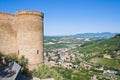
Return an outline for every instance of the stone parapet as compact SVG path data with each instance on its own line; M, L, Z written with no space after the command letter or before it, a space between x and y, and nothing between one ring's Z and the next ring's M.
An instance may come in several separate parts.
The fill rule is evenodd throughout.
M18 11L16 14L16 16L25 15L32 15L41 16L43 19L44 15L42 12L34 11Z

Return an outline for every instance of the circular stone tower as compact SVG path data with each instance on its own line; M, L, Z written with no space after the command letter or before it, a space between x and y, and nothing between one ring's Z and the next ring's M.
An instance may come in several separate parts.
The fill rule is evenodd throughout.
M28 59L28 66L29 70L33 70L33 69L37 68L37 66L41 63L43 63L43 55L44 57L43 52L43 22L44 14L40 12L34 11L19 11L21 12L17 12L16 15L16 19L17 35L18 51L18 55L21 56L23 56Z

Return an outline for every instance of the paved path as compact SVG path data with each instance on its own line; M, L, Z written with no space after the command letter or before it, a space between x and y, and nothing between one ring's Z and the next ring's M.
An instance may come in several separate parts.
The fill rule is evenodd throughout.
M0 67L0 80L15 80L20 70L21 66L15 62L14 63L12 67L12 70L15 70L16 72L14 75L10 76L12 73L10 71L9 73L7 69L9 68L6 67ZM11 77L8 77L9 76Z

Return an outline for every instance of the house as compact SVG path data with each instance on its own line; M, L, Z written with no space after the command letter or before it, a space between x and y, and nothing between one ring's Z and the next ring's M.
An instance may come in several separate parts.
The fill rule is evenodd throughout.
M104 75L111 76L116 76L116 73L118 72L114 71L107 70L103 72Z
M111 59L111 55L105 54L104 53L104 58L109 59Z

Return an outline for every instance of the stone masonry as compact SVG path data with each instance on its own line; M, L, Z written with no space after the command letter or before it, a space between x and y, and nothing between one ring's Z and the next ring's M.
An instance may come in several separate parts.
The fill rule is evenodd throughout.
M34 11L20 11L15 14L4 13L0 13L0 52L1 52L6 55L17 54L19 56L23 56L28 59L29 63L28 64L29 70L33 70L34 69L41 63L43 63L43 55L44 57L43 52L43 22L44 14L40 12Z

